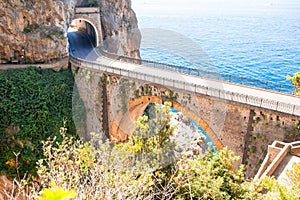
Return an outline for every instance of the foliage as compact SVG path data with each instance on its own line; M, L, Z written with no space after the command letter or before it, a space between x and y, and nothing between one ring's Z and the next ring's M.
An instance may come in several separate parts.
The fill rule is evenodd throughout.
M291 82L294 86L294 94L299 95L300 95L300 72L296 72L298 73L295 73L293 77L289 76L290 75L286 76L286 79L291 81Z
M197 155L192 158L184 155L182 159L172 160L173 143L169 140L175 128L170 123L171 112L169 102L164 106L156 105L154 118L143 116L138 119L133 134L126 143L115 145L108 142L103 142L94 132L91 142L84 142L66 134L69 127L66 122L59 130L59 134L54 134L42 143L43 157L37 161L40 188L31 187L31 193L27 194L28 199L32 199L42 193L41 199L62 199L66 198L85 199L250 199L296 199L299 195L299 175L300 165L295 165L294 170L288 173L295 185L291 190L281 185L273 178L267 178L260 182L245 182L243 165L235 170L233 164L238 158L226 148L218 152L209 152L205 155ZM19 189L28 188L28 182L22 180ZM18 161L10 160L9 164L15 167L18 165ZM15 154L17 158L23 154ZM261 191L269 191L262 195ZM168 161L167 166L164 159Z
M298 200L300 197L300 163L293 163L293 165L292 169L286 171L287 179L285 180L287 184L280 183L273 177L271 177L267 176L262 179L259 184L256 185L256 191L266 193L260 197L265 200L271 200L275 199L286 200Z
M292 190L295 196L295 199L299 199L300 197L300 163L293 163L292 170L287 170L287 175L291 181L292 183L292 185L291 192Z
M39 161L38 172L44 188L49 188L51 181L65 190L75 189L77 193L77 199L202 199L259 199L260 195L256 192L250 189L250 184L244 183L243 168L234 171L231 164L234 159L231 152L225 149L217 153L211 153L204 156L199 155L194 159L183 159L164 168L160 168L154 172L150 172L146 170L141 171L136 162L132 163L130 159L131 154L122 148L106 143L99 142L96 148L88 143L84 143L71 137L63 136L63 142L57 146L56 138L45 141L43 146L45 158Z
M262 181L261 187L268 191L268 192L264 197L264 199L271 200L271 199L290 200L295 200L299 199L299 196L297 197L293 190L289 190L288 188L283 185L280 185L277 180L273 177L268 177L267 175Z
M33 32L39 28L39 25L37 24L28 24L26 27L25 26L23 31L26 33L28 33Z
M172 113L170 109L171 103L165 102L164 106L157 104L155 106L154 117L151 117L144 115L138 118L138 119L135 123L135 127L133 132L126 143L120 144L123 149L132 153L134 153L135 159L136 159L143 163L147 163L149 168L156 168L167 165L174 161L174 155L173 151L175 146L174 141L171 141L170 136L172 136L174 131L176 127L171 125L170 121Z
M65 190L57 186L56 185L55 183L51 182L50 184L51 188L46 188L42 190L42 194L39 199L42 200L67 200L75 198L77 195L77 193L73 190Z
M243 169L243 165L236 170L234 170L232 163L239 158L233 156L233 153L225 148L219 152L209 152L206 156L200 155L192 159L184 158L176 164L177 172L173 179L177 189L174 195L175 199L259 199L259 194L253 190L250 189L250 185L244 180Z
M147 190L152 187L153 183L151 178L151 174L145 172L137 174L136 170L128 160L130 154L120 148L114 147L108 142L104 143L94 137L95 141L91 141L95 144L96 140L98 148L96 148L89 143L84 143L71 137L65 136L63 133L63 140L61 144L57 144L56 138L49 139L43 143L44 154L45 158L38 161L38 174L42 181L42 187L49 188L51 181L65 190L70 190L74 188L77 192L77 199L145 199L147 196Z
M64 39L64 30L62 28L55 26L42 25L34 24L28 24L28 25L24 27L23 32L26 33L31 33L40 32L42 37L45 37L49 39L54 40L56 38L60 39Z
M56 72L51 69L40 69L31 67L27 69L11 70L0 73L0 165L0 174L5 174L11 177L16 177L18 172L21 177L26 173L32 174L36 174L36 161L41 158L42 152L42 146L40 141L56 135L57 138L61 138L58 131L62 125L63 119L67 120L66 126L71 134L75 134L76 130L72 120L72 94L74 81L71 71L67 70L63 70ZM19 153L18 160L18 165L15 161L15 154Z

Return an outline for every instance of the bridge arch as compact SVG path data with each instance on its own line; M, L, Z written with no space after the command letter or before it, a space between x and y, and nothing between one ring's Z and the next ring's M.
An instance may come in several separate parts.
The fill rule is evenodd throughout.
M134 123L144 112L146 108L150 103L154 103L163 104L164 101L169 101L172 103L172 107L177 110L181 112L186 116L196 122L206 133L211 139L213 143L214 143L218 150L224 149L224 146L213 130L210 127L198 114L191 110L183 106L177 102L170 100L166 100L161 97L157 96L143 96L130 101L129 100L128 107L126 114L121 111L119 112L113 121L110 131L110 139L115 142L123 141L128 138L128 133L131 133L134 127Z

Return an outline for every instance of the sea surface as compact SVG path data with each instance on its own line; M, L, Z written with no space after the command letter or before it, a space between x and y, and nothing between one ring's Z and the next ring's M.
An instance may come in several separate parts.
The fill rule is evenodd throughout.
M300 0L294 0L174 0L132 0L133 8L137 15L139 27L142 33L142 42L140 50L142 59L212 71L222 75L223 79L263 88L292 93L293 87L286 79L286 75L292 75L300 70Z

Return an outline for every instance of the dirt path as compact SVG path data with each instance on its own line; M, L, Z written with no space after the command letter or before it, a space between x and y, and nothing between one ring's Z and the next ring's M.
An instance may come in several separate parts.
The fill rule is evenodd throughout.
M62 68L66 68L68 65L68 57L66 57L56 62L44 64L0 64L0 71L4 70L13 69L28 68L26 67L35 66L40 67L45 69L46 68L51 68L55 70L60 70Z

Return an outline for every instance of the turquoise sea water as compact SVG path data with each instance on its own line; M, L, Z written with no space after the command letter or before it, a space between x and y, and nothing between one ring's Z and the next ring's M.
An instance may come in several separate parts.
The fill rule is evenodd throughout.
M196 126L199 131L205 136L206 140L206 144L208 145L208 149L211 150L217 151L217 149L215 145L211 139L203 129L194 121L190 119L191 121L194 125L195 126ZM171 108L171 111L174 113L178 113L179 111L173 108Z
M140 51L143 59L185 66L193 66L197 68L217 72L223 74L262 80L276 84L291 85L285 78L287 74L291 75L300 70L300 1L293 0L196 0L132 0L133 8L137 14L139 28L146 33L148 28L157 29L157 34L152 33L151 40L156 41L160 36L161 30L169 30L193 41L193 45L186 45L185 39L181 40L175 35L170 34L167 46L153 43L153 46L142 40L142 45ZM194 58L191 59L183 54L194 48L201 48L205 56L199 56L198 60ZM287 92L292 92L292 87L281 89L280 86L272 85L268 86L263 83L257 82L255 86L260 87ZM202 65L204 59L209 61L210 65ZM172 52L172 47L177 50ZM145 38L149 41L149 36Z

